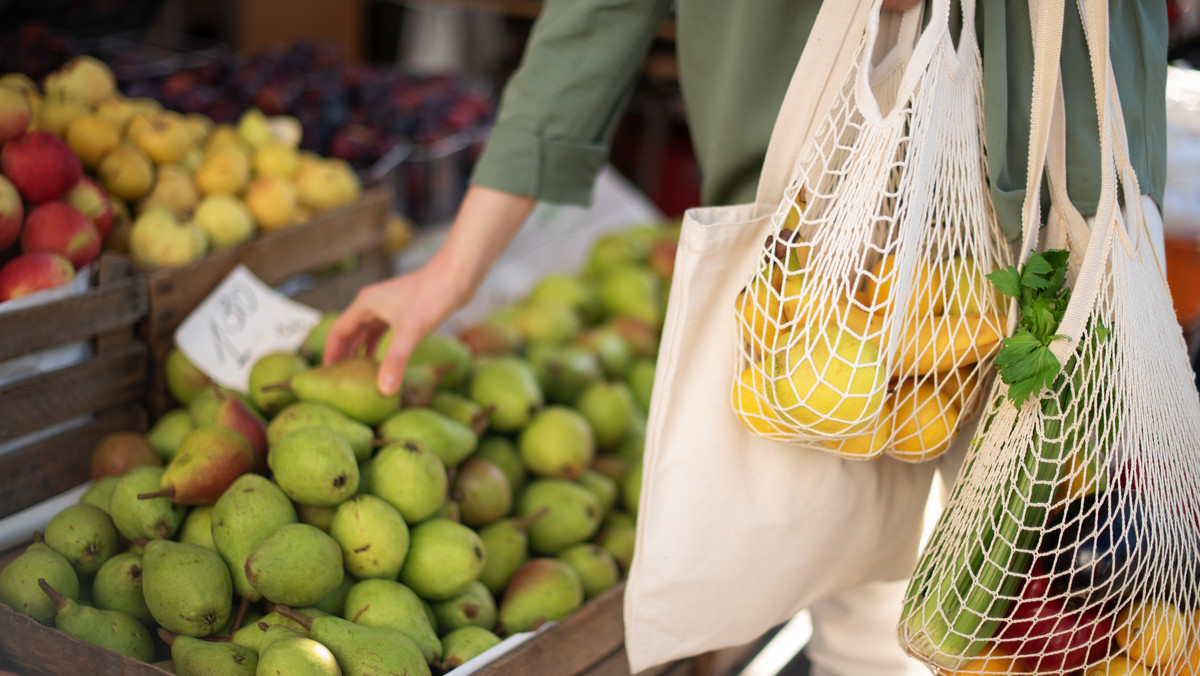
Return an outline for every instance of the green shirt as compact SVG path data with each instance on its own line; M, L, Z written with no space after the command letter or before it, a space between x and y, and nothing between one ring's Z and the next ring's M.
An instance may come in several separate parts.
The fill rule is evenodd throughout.
M496 124L472 177L473 183L550 202L589 203L594 176L607 159L610 144L657 28L668 12L671 0L546 0L529 39L523 59L503 91ZM702 172L702 197L706 204L731 204L753 201L762 161L779 107L820 5L818 0L676 0L676 24L679 82L695 152ZM983 55L989 174L1000 224L1012 238L1019 234L1026 170L1032 66L1032 49L1027 0L977 0L977 27ZM1139 187L1161 206L1166 167L1165 98L1167 32L1166 6L1162 0L1110 0L1110 47ZM1076 3L1067 1L1062 64L1068 123L1067 153L1069 194L1083 214L1094 213L1099 190L1097 123L1089 63Z

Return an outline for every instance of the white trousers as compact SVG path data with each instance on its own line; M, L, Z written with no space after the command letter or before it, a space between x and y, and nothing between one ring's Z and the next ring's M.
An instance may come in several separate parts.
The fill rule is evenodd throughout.
M806 648L806 655L812 665L811 676L927 676L930 672L925 666L905 654L897 641L897 629L907 580L892 582L875 582L844 591L817 602L809 608L813 630L812 637ZM933 498L943 504L956 477L972 434L960 434L949 451L944 455L938 469L943 490ZM1150 237L1157 253L1160 267L1164 267L1165 258L1163 224L1159 209L1148 196L1143 196L1142 201ZM1047 233L1047 243L1053 245L1056 233Z

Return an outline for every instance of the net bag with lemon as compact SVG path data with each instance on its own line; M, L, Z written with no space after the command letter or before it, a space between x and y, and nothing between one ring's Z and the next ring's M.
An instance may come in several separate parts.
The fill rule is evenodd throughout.
M926 461L942 454L982 400L988 368L1006 328L1004 301L985 276L1010 264L1009 247L995 220L988 192L983 141L980 60L974 27L974 1L961 2L964 28L956 37L950 29L950 0L934 0L924 29L920 6L905 13L898 26L898 48L877 59L876 41L881 37L878 6L841 90L796 164L789 187L774 216L757 267L734 303L739 335L731 405L746 428L757 435L859 460L886 454L907 461Z
M1184 344L1150 232L1162 226L1153 203L1139 192L1108 48L1108 2L1091 0L1079 4L1091 63L1099 124L1101 192L1091 224L1072 205L1066 191L1066 117L1057 65L1062 47L1063 0L1039 0L1029 3L1035 43L1033 114L1021 262L991 278L997 287L1014 298L1015 329L996 359L998 374L950 499L919 559L908 589L898 629L902 646L937 674L996 674L1184 676L1200 674L1200 402ZM1041 222L1039 188L1046 171L1052 204L1044 236L1050 245L1035 253Z

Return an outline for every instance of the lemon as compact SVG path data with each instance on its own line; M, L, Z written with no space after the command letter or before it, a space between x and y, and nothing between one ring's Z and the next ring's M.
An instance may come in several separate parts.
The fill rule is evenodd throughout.
M765 399L767 378L759 364L745 369L736 383L733 392L733 403L734 409L744 426L753 433L761 435L770 435L786 431L787 426Z
M780 298L773 288L760 277L756 277L749 286L738 294L735 305L740 315L741 334L744 341L749 342L754 353L760 355L765 354L777 339L779 325L786 320L781 311Z
M918 262L914 276L912 296L909 306L909 315L925 316L929 314L937 315L942 313L944 305L942 275L939 269L932 266L924 259ZM872 276L868 278L866 292L872 306L883 306L888 309L897 300L894 296L898 273L896 269L896 255L888 254L875 264L872 270Z
M1117 644L1132 658L1152 667L1170 662L1183 653L1190 637L1190 622L1188 616L1168 601L1148 600L1136 603L1124 609L1117 618L1115 637Z
M826 447L842 456L859 459L866 459L878 456L884 452L890 441L893 431L892 405L886 398L879 412L878 425L874 432L870 432L840 440L828 440L823 442Z
M1086 671L1085 676L1152 676L1152 672L1143 665L1124 656L1118 655L1103 663L1097 664L1091 667Z
M898 459L909 462L922 462L939 456L948 449L953 439L959 416L959 411L945 394L939 392L933 384L928 382L918 385L912 380L905 380L898 385L893 396L895 411L894 434L895 438L894 447L887 453Z
M801 328L800 339L790 349L780 350L776 357L773 384L773 397L785 416L815 434L842 435L861 431L874 420L882 407L886 374L879 363L879 352L876 345L834 325L821 328Z

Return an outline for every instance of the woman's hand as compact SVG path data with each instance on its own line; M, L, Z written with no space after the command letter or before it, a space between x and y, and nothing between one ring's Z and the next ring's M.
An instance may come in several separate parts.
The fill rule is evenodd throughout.
M532 199L480 187L471 187L464 198L446 241L432 259L419 270L364 287L331 327L327 336L323 362L330 365L363 347L372 352L387 329L393 330L387 353L380 360L377 386L381 393L392 395L399 390L407 362L416 344L473 296L477 287L536 205Z

